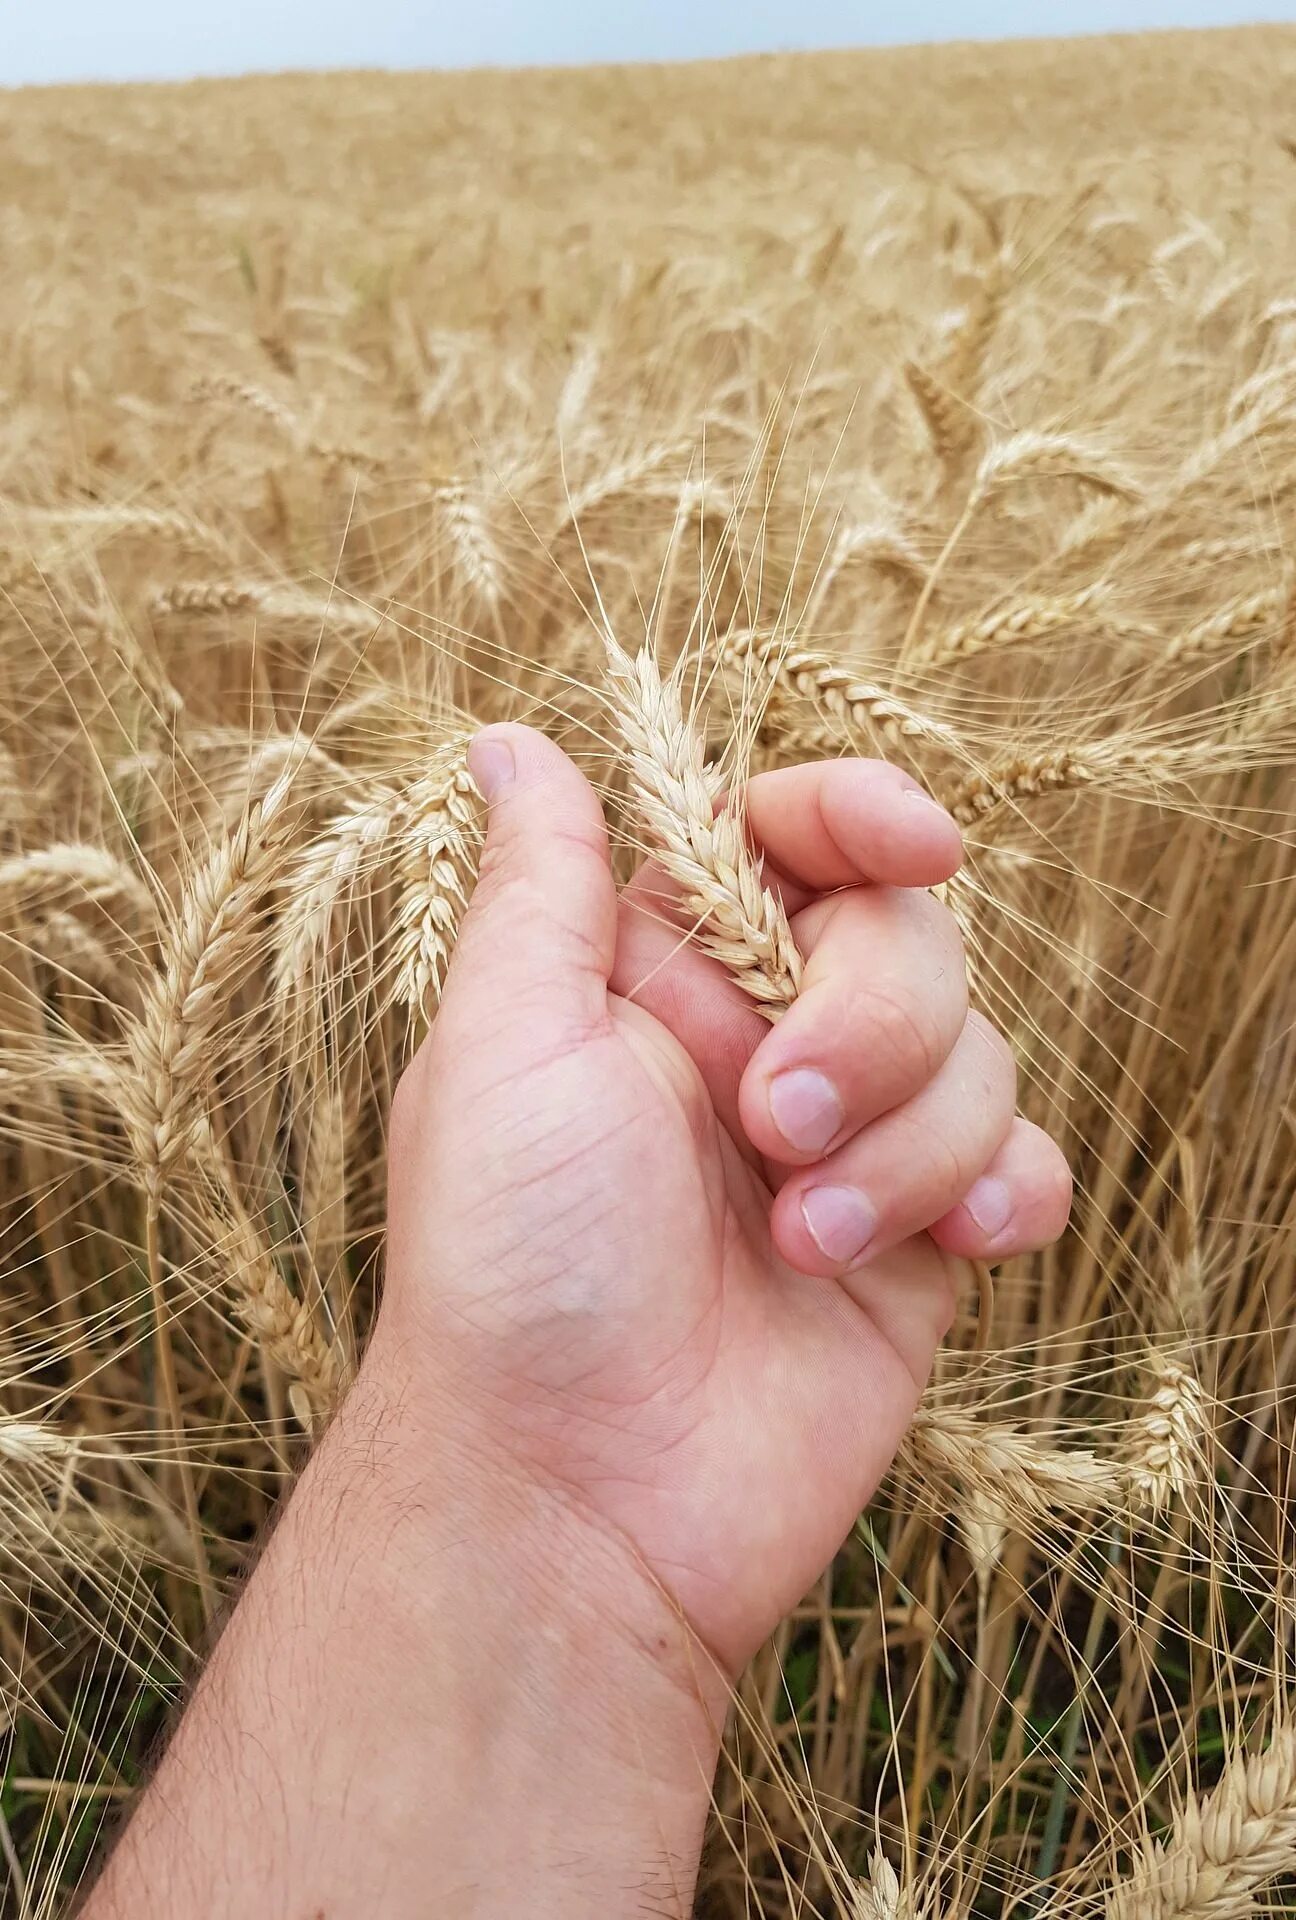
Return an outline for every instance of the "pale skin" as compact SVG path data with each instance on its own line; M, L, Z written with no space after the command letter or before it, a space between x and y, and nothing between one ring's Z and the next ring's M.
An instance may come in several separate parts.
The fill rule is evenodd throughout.
M966 1265L1044 1245L1063 1230L1071 1191L1065 1163L1048 1138L1017 1115L1010 1049L968 1006L955 924L927 890L954 872L962 851L954 823L893 766L842 761L757 776L745 795L751 838L787 906L806 964L803 994L775 1025L680 934L669 886L651 863L617 896L600 805L579 771L539 733L506 724L477 737L471 764L490 805L486 853L434 1028L401 1084L391 1121L388 1267L382 1309L355 1388L300 1479L158 1770L83 1911L95 1920L460 1916L467 1920L601 1920L689 1913L730 1682L838 1548L890 1463L954 1312Z

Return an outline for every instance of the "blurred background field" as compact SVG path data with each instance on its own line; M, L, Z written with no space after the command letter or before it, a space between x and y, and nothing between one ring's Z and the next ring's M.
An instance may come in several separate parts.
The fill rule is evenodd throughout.
M886 752L920 774L964 821L970 861L954 893L977 995L1015 1040L1029 1109L1065 1140L1080 1188L1064 1245L998 1274L988 1323L968 1305L892 1483L741 1688L701 1901L708 1915L1240 1916L1292 1906L1296 1872L1296 1736L1290 1689L1294 1146L1292 529L1296 447L1296 29L1271 29L527 73L321 75L9 93L0 116L0 1491L0 1839L8 1914L60 1913L85 1874L102 1820L127 1802L213 1612L356 1363L381 1270L383 1128L393 1080L434 1006L477 848L462 742L473 721L515 714L552 728L603 789L624 868L643 837L603 679L597 596L619 640L674 669L723 774L813 754Z

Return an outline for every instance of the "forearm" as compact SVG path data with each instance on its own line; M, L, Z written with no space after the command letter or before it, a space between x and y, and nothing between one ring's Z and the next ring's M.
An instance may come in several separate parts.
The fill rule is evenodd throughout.
M313 1916L515 1915L521 1894L535 1919L688 1914L707 1807L724 1689L649 1579L627 1565L624 1548L532 1484L484 1476L398 1427L389 1399L363 1380L299 1485L158 1771L85 1911L94 1920L149 1920L150 1915Z

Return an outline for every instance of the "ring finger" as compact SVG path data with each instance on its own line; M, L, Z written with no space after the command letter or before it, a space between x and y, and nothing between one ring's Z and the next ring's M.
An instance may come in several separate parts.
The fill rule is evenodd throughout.
M1017 1073L1008 1044L988 1022L974 1012L946 1061L919 1094L872 1123L815 1166L796 1170L780 1189L772 1206L771 1231L782 1256L800 1272L828 1277L844 1274L943 1217L957 1204L993 1159L1013 1126Z

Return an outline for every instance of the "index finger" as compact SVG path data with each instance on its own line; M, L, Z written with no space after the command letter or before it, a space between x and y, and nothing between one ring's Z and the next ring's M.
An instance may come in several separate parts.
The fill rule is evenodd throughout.
M779 877L788 911L796 912L805 901L796 897L796 887L811 895L869 882L896 887L931 887L950 878L962 861L963 839L953 818L905 771L881 760L837 759L775 770L752 777L743 797L751 842Z

